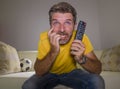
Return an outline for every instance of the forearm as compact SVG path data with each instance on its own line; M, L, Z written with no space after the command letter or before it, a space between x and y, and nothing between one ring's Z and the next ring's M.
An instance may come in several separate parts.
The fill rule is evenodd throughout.
M101 73L102 67L100 66L102 66L100 61L98 59L96 60L87 59L86 63L85 64L81 64L83 68L84 68L88 71L92 73L99 74Z
M36 60L34 67L35 71L38 76L41 76L47 73L51 67L57 55L50 52L41 60L37 59Z
M56 57L59 53L60 49L59 41L60 39L60 35L59 35L52 31L54 30L52 27L48 33L48 36L50 44L50 50L44 58L39 60L38 58L36 61L34 67L35 71L37 75L41 76L47 73L51 67L56 58Z

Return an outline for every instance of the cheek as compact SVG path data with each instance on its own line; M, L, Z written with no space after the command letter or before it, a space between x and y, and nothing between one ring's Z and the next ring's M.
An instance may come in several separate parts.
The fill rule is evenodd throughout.
M65 29L72 31L74 28L74 26L72 25L68 26L64 26Z
M58 28L54 28L53 31L53 32L58 33L59 31L59 29Z
M74 29L73 28L70 28L66 29L66 31L68 34L72 34L72 33Z
M53 27L53 32L58 32L59 30L59 28L54 26L51 26L52 29Z

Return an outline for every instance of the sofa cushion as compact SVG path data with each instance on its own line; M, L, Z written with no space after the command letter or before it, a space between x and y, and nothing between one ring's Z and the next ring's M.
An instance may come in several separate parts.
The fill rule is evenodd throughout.
M120 45L116 45L118 46L115 46L111 48L105 49L102 54L100 59L102 63L102 69L106 71L120 71Z
M20 69L20 63L19 58L17 52L15 48L5 43L0 41L0 75L3 74L11 73L20 71L21 67Z

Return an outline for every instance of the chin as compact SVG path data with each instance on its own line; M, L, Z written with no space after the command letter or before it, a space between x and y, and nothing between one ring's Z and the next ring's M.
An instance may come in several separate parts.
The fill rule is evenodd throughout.
M70 41L68 40L60 40L59 43L60 45L64 45L68 43Z

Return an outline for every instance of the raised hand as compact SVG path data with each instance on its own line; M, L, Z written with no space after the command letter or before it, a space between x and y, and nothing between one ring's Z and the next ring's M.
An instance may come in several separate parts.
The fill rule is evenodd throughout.
M85 50L85 45L81 42L83 41L78 40L74 40L71 46L71 54L74 55L74 59L79 62L81 59Z
M48 33L48 35L51 47L51 52L55 53L59 53L60 47L59 43L60 37L61 36L53 31L55 29L53 28L52 27Z

